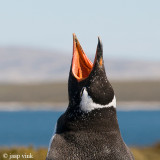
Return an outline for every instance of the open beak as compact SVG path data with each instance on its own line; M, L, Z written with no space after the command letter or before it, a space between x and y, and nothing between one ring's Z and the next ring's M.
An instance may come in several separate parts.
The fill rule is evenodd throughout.
M73 51L72 66L72 73L77 80L79 82L87 78L89 75L93 67L93 64L86 55L83 50L75 34L73 34Z
M103 48L102 43L99 37L98 38L98 42L97 49L94 61L94 63L91 62L84 52L75 34L73 34L73 50L72 67L72 73L73 75L77 80L79 82L85 79L90 75L91 71L96 69L97 67L97 66L102 69L104 67L103 64Z

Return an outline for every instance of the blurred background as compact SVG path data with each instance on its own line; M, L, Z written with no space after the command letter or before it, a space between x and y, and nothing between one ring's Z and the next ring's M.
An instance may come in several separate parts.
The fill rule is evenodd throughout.
M58 118L65 110L68 104L67 82L72 55L73 42L72 35L75 32L86 54L93 62L96 50L98 36L102 38L104 53L104 61L108 78L113 86L117 97L117 113L121 132L125 142L130 146L135 156L135 159L156 160L160 159L160 57L160 1L156 0L151 1L147 0L138 1L116 0L110 1L106 0L92 1L86 1L82 0L78 2L72 0L68 1L43 0L21 0L11 1L8 0L4 1L0 1L0 158L3 159L3 152L9 153L16 150L16 153L32 152L34 155L34 159L45 159L48 145L53 133L55 123Z

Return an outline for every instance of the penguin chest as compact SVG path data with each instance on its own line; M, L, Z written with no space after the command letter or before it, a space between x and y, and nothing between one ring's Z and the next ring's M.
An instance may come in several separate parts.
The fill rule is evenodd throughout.
M119 144L119 141L114 133L98 134L100 133L87 133L83 132L73 133L69 132L71 133L60 134L56 134L52 142L48 156L49 157L53 157L50 159L57 160L83 160L94 160L99 159L103 160L103 159L107 160L118 159L122 159L119 155L124 146ZM111 141L111 137L112 135L112 139ZM123 159L125 160L124 156ZM121 147L116 147L119 146Z

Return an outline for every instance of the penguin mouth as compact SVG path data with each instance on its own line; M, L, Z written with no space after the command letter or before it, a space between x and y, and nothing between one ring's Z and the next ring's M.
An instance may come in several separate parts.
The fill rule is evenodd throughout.
M72 67L72 73L77 80L79 82L85 79L89 76L91 71L93 67L93 64L86 55L81 46L75 34L73 34L73 50Z

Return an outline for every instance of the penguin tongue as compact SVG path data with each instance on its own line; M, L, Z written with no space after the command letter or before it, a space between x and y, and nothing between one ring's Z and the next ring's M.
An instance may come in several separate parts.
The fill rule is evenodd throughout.
M73 51L72 66L72 72L74 76L79 82L88 77L92 69L93 65L92 63L88 58L84 52L75 34L73 34Z

